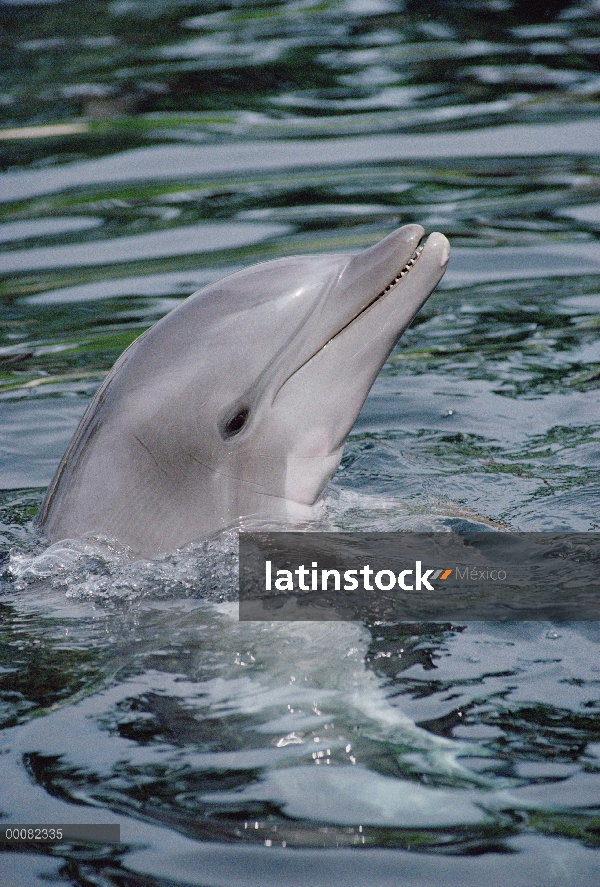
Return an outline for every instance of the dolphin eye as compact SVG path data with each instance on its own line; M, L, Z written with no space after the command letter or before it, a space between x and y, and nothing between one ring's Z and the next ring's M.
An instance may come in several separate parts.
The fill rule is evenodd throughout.
M249 408L243 407L235 413L231 419L224 425L223 433L225 437L232 437L241 431L246 424L249 414Z

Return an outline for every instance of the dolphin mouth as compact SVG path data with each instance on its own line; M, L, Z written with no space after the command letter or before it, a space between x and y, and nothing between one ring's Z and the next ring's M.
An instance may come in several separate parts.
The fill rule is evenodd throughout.
M319 348L315 354L331 342L340 335L352 324L373 306L392 291L396 286L410 271L414 267L423 251L425 246L424 242L425 234L420 239L418 244L408 260L398 274L387 284L385 288L363 306L359 311Z
M415 266L424 250L426 237L424 232L417 245L409 258L401 269L389 283L376 295L372 298L361 308L328 339L321 345L305 360L289 374L279 386L273 397L273 402L286 383L301 370L325 348L342 334L363 315L377 303L387 296Z

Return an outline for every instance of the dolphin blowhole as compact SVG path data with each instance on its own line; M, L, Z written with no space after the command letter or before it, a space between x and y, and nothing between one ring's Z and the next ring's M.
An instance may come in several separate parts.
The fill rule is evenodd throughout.
M345 442L374 381L401 335L443 276L449 256L449 241L436 231L424 241L424 228L408 224L359 254L291 256L255 265L218 280L189 297L142 335L120 357L93 398L51 482L36 522L49 541L88 536L109 537L127 545L136 553L153 556L252 520L292 521L312 518L327 485L339 464Z

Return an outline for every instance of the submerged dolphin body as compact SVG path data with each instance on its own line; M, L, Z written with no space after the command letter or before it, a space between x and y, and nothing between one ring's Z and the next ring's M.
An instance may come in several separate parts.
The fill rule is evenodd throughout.
M128 544L135 552L150 555L174 549L250 517L295 521L315 516L315 507L340 461L344 443L375 379L393 347L444 274L449 256L448 240L438 232L430 235L424 246L419 245L425 231L418 225L407 225L358 255L318 255L283 258L244 269L195 293L136 340L117 361L86 412L51 483L37 521L50 541L86 535L108 536Z

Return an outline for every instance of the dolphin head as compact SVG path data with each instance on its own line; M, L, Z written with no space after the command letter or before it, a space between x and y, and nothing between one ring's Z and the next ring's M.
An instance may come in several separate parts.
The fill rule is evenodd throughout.
M119 359L89 407L49 488L37 522L51 540L90 534L114 537L144 555L170 550L248 518L294 519L310 517L341 458L344 443L379 371L401 335L444 274L450 249L445 236L434 232L423 245L423 228L408 224L360 254L289 257L254 266L211 284L189 298L134 342Z

